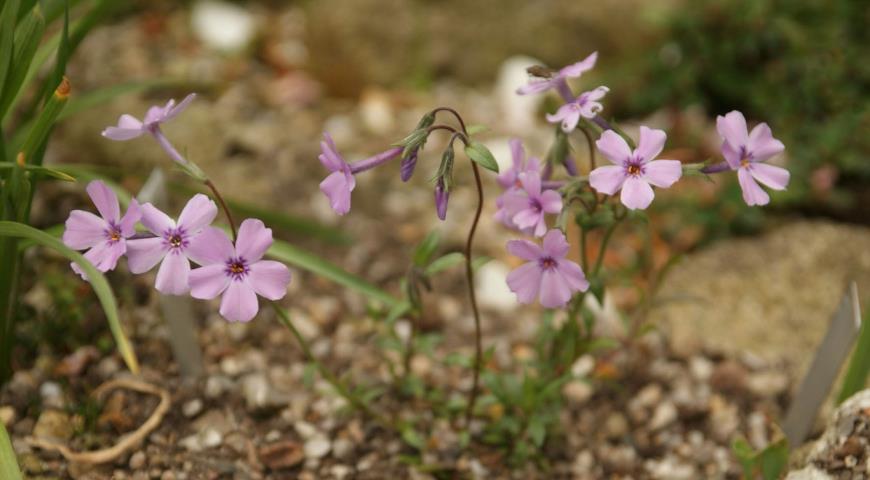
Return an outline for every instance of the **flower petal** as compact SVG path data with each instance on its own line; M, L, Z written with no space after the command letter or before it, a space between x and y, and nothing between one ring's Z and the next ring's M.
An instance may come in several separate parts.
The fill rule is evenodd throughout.
M543 250L535 243L525 240L512 240L507 242L507 251L511 254L525 260L536 261L543 255Z
M636 148L634 152L635 156L639 157L645 163L654 160L663 149L666 141L666 134L663 130L655 129L651 129L645 126L641 126L639 140Z
M758 181L770 188L776 190L784 190L789 183L790 175L789 171L783 168L763 163L752 163L746 167L751 175Z
M749 206L760 205L765 205L769 203L769 195L756 183L748 169L744 167L737 170L738 180L742 190L744 200Z
M608 195L612 195L619 191L626 179L625 168L621 166L612 165L599 167L592 171L589 176L590 185L598 192L603 193Z
M142 216L141 219L141 223L152 233L158 236L162 236L169 230L175 228L176 224L169 216L154 206L150 203L147 203L140 206Z
M140 220L142 216L141 207L137 200L134 198L131 199L126 212L121 219L119 226L122 234L125 238L133 236L135 233L135 226Z
M190 294L193 298L202 299L211 299L215 298L225 291L230 282L230 277L225 273L226 266L222 264L212 264L200 268L194 269L190 272L189 277Z
M637 178L628 178L623 185L621 196L622 203L629 209L644 209L648 207L654 198L654 193L651 186L644 180Z
M542 192L539 198L542 210L545 213L555 214L561 212L563 204L561 195L557 192L553 190L547 190Z
M721 151L723 156L731 169L734 170L738 169L740 167L742 159L741 157L742 153L740 148L732 146L727 140L722 142Z
M540 284L540 301L541 305L547 308L556 308L564 306L570 300L572 293L567 282L557 270L552 268L545 270L542 274Z
M747 148L752 154L752 161L757 162L763 161L780 153L785 150L784 144L773 137L770 127L765 123L760 123L754 127L749 136Z
M286 265L280 262L264 260L251 264L248 281L256 293L270 300L278 300L284 297L287 292L287 287L291 278L290 272Z
M120 220L120 206L116 194L104 183L98 180L94 180L89 183L86 189L89 195L102 217L107 221L117 224Z
M162 293L172 295L181 295L189 292L189 275L191 271L190 263L186 256L177 251L173 251L165 256L158 271L155 288Z
M548 90L553 87L553 82L547 79L533 78L525 85L520 87L515 91L519 95L524 95L540 93Z
M318 157L320 161L329 171L333 172L342 170L343 165L346 163L337 152L337 149L331 136L327 132L323 132L323 139L321 142L321 153Z
M533 172L524 172L519 174L519 179L526 193L531 197L538 197L541 192L541 179L540 174Z
M557 111L553 114L546 114L545 116L548 122L552 123L556 123L560 122L564 119L571 113L572 109L571 105L566 103L559 107Z
M745 118L741 112L735 110L728 113L724 116L717 116L717 130L722 139L730 143L736 149L747 145L748 139L748 131Z
M557 259L563 258L567 253L570 247L564 234L561 230L554 228L547 233L543 240L543 251L545 255L548 255Z
M541 274L541 270L536 262L531 262L520 266L509 273L506 279L507 284L512 292L516 293L519 304L528 304L533 303L538 294L540 288Z
M171 120L186 109L189 105L196 97L196 93L190 93L180 102L176 106L166 109L165 115L163 121L167 121Z
M98 244L86 252L83 256L100 272L106 272L112 270L116 267L118 259L126 252L126 246L124 241L112 242L105 241ZM87 280L87 276L81 268L77 264L73 262L71 266L74 272L78 274L85 280Z
M251 263L255 262L261 259L273 242L272 230L265 227L264 223L257 219L245 219L240 226L236 242L236 254Z
M225 264L231 257L235 256L235 250L231 241L227 235L220 229L213 227L205 227L200 233L190 238L190 243L185 252L189 259L203 266L215 264L220 265L223 269Z
M680 161L676 160L656 160L648 163L643 167L643 179L651 184L661 188L667 188L674 184L682 176L682 165Z
M562 132L568 133L572 132L576 128L580 118L581 114L581 109L572 109L564 118L561 124Z
M572 261L564 259L559 260L557 268L560 273L572 291L585 291L589 288L589 284L580 265Z
M151 270L165 256L169 249L162 237L152 237L151 238L133 239L127 240L127 247L128 267L131 272L135 274L140 274Z
M320 184L320 190L329 198L331 207L337 214L342 215L346 214L350 210L351 200L351 193L355 186L355 181L354 176L343 171L335 171L325 178Z
M101 135L112 140L121 141L129 140L141 136L144 132L142 122L128 114L125 114L120 117L116 126L110 126L103 130Z
M559 72L562 77L574 78L579 76L583 73L593 68L597 60L597 50L586 57L586 58L581 61L562 68Z
M247 322L254 318L258 311L258 301L254 290L247 282L241 281L232 281L223 294L219 312L225 318L229 321L234 322Z
M217 204L204 194L196 194L189 200L179 216L177 223L178 227L183 227L187 232L194 233L211 224L218 212Z
M65 228L62 239L64 244L70 248L77 250L82 250L90 248L105 240L108 226L107 222L103 219L89 212L81 210L72 210L65 224Z
M618 134L611 130L607 130L602 133L600 138L596 142L596 146L601 153L613 163L617 165L624 165L627 160L631 157L632 152L629 146L623 138Z

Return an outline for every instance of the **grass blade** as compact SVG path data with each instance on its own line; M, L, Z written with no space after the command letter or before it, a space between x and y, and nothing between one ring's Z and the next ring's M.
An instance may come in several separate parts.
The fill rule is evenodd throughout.
M342 269L334 264L311 253L300 249L284 241L275 240L267 255L275 259L292 265L333 281L343 286L354 290L365 295L369 298L377 301L389 308L395 307L400 301L388 293L361 278Z
M836 403L841 403L857 392L864 388L870 375L870 308L865 313L855 348L852 354L847 368L845 377Z
M0 98L5 90L6 81L12 61L13 54L15 26L17 22L17 14L20 4L20 0L6 0L0 13ZM0 119L5 118L1 114Z
M20 480L23 478L17 463L17 459L7 432L2 422L0 422L0 478L7 480Z
M40 41L45 28L45 22L40 9L37 4L28 14L15 30L14 41L14 47L11 62L0 98L0 118L4 118L22 86Z
M21 223L5 221L0 221L0 236L4 236L27 239L33 241L42 246L47 247L63 255L79 265L87 275L90 283L102 306L108 321L110 329L115 339L119 353L129 368L134 373L138 373L139 369L138 361L120 322L116 300L111 288L104 275L79 253L69 248L58 239L42 231Z
M24 153L26 163L31 164L40 165L42 161L41 155L36 156L35 153L42 151L49 134L53 127L56 121L58 116L65 106L69 97L70 87L69 81L64 77L56 89L50 100L45 106L30 131L20 150Z
M26 171L36 174L57 179L64 181L75 182L76 178L61 171L46 167L34 165L26 165L26 164L21 167ZM0 162L0 171L15 168L17 164L10 162Z

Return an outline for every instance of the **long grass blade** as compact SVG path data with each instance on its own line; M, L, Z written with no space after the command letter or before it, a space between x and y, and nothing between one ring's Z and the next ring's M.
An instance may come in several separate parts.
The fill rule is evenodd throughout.
M841 403L859 391L864 389L870 376L870 308L864 314L863 320L856 345L852 354L847 368L845 377L838 397L837 402Z
M22 480L22 475L17 463L17 459L9 437L4 425L0 421L0 478L7 480Z
M0 98L5 91L6 80L12 63L14 44L14 34L17 21L17 15L20 4L20 0L5 0L0 15ZM0 119L5 118L1 114Z
M4 118L22 86L31 63L35 54L45 28L45 22L40 8L37 4L15 29L14 46L10 67L3 87L2 96L0 96L0 118Z
M100 272L82 255L66 246L58 239L42 231L21 223L6 221L0 221L0 236L4 236L27 239L35 242L40 245L54 250L79 265L86 274L92 287L102 306L120 354L130 370L134 373L138 373L139 369L138 360L124 331L120 321L116 300L111 288L104 275Z

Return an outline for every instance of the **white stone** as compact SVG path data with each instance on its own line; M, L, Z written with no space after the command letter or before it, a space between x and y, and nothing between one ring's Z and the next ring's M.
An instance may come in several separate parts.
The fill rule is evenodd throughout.
M250 45L256 32L256 22L250 11L236 4L215 0L202 0L195 3L192 10L191 17L192 28L196 36L209 48L229 53L240 52Z
M659 430L669 425L677 419L678 413L674 404L669 401L665 401L657 406L650 422L650 428L653 430Z
M476 271L475 279L478 301L482 307L489 308L505 312L515 309L517 306L517 302L515 294L511 292L506 282L506 278L510 271L507 265L499 261L491 260Z
M529 76L526 70L528 67L542 64L539 60L525 56L513 56L504 61L500 67L496 83L495 94L502 116L502 127L513 133L520 133L533 128L538 120L538 108L545 95L517 95L516 90L529 82Z
M306 458L313 458L318 459L327 455L332 447L330 440L326 436L319 434L312 437L312 438L305 442L304 447L304 451Z

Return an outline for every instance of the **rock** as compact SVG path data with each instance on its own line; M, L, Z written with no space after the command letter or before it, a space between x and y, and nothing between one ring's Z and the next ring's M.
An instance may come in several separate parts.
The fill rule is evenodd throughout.
M784 372L772 371L763 371L750 374L747 380L747 386L750 392L762 398L773 398L781 394L787 390L789 386L789 378Z
M203 408L203 401L197 398L188 401L183 404L182 408L182 412L185 417L190 418L194 417L200 413Z
M617 439L624 436L629 431L629 424L625 416L617 412L612 412L607 418L604 423L604 432L608 439Z
M701 382L705 382L709 380L713 373L714 369L713 363L705 357L701 356L693 356L689 361L689 368L693 378Z
M353 473L353 469L349 466L345 465L337 464L330 467L330 472L336 480L343 480L348 477Z
M701 338L709 347L727 352L750 351L768 360L786 360L789 365L796 365L796 378L801 378L812 357L806 353L815 351L823 336L844 292L848 279L857 281L862 299L870 297L870 236L869 228L818 221L799 221L774 230L760 237L725 241L691 255L671 270L659 293L662 298L678 297L694 299L686 302L672 302L651 312L649 321L670 331L670 339L679 344L685 338Z
M668 456L661 460L647 460L643 465L652 478L664 480L693 480L699 478L698 474L693 466L682 461L672 456Z
M479 268L475 273L475 284L477 292L478 301L482 307L504 312L515 309L517 305L516 295L508 288L505 280L510 271L507 265L497 260L492 260Z
M353 454L355 450L355 446L353 442L348 439L344 438L337 438L333 444L333 456L337 459L348 459Z
M255 33L256 23L254 18L249 11L232 3L214 0L203 0L195 3L191 13L191 21L193 31L203 44L212 49L230 53L234 53L244 50L252 41Z
M209 427L196 434L191 435L180 440L179 445L192 452L198 452L221 445L223 440L223 436L217 429Z
M59 409L63 409L66 404L61 386L55 382L45 382L40 387L40 398L41 396L43 406L47 408Z
M225 392L235 388L235 383L230 378L220 375L212 375L207 378L204 390L205 396L210 399L219 399Z
M673 402L666 400L656 406L655 410L649 425L650 429L654 431L659 430L673 423L678 418L678 412Z
M16 413L14 408L10 406L2 406L0 409L0 423L7 427L11 425L15 421Z
M140 450L132 454L129 460L128 464L129 468L133 471L137 471L141 469L146 465L147 459L145 452Z
M715 439L719 442L724 443L730 440L732 436L740 426L740 420L738 410L736 405L730 404L722 397L718 395L713 395L710 399L710 406L709 427Z
M71 438L74 432L74 425L70 416L63 412L56 410L45 410L40 415L34 427L33 432L34 437L57 441L65 442Z
M808 467L798 470L790 472L786 477L785 480L835 480L835 477L831 476L824 471L812 466L808 466Z
M594 388L590 383L578 380L573 380L566 383L562 388L562 392L568 400L576 405L581 405L587 402L591 398L594 393Z
M241 382L242 392L248 409L252 411L260 410L281 408L289 403L289 397L274 390L270 384L265 374L259 373L252 373L242 378Z
M360 97L359 106L359 112L363 125L372 133L379 135L385 135L391 133L395 127L395 113L388 94L384 91L370 88L364 91Z
M503 115L504 127L510 132L517 134L530 130L536 125L539 120L538 109L544 97L538 95L517 95L516 90L520 87L528 83L530 77L526 69L531 66L542 64L539 60L526 56L514 56L506 59L500 66L496 82L495 92L500 110Z
M258 453L259 458L269 469L274 470L293 468L304 460L305 456L302 445L297 442L289 440L279 442L266 445L259 448Z
M98 375L102 378L107 379L111 377L119 371L120 371L121 367L117 359L112 356L109 356L99 361L96 366L96 371Z
M318 433L304 443L304 453L306 458L312 459L319 459L325 456L330 452L332 445L329 439L324 435Z
M95 360L100 358L100 354L96 347L90 346L85 346L79 348L71 354L63 358L54 369L54 373L61 376L74 377L80 376L88 365Z

